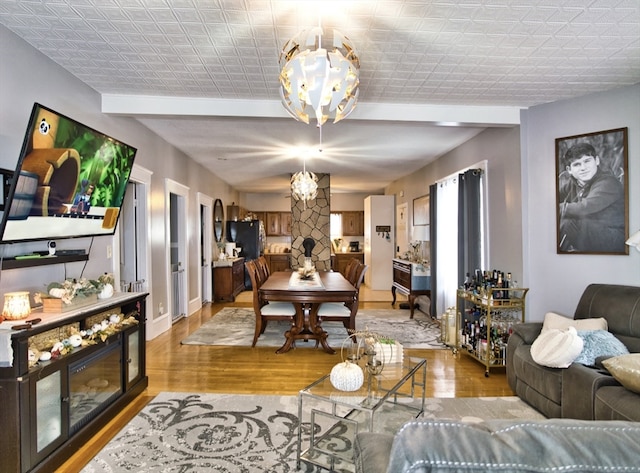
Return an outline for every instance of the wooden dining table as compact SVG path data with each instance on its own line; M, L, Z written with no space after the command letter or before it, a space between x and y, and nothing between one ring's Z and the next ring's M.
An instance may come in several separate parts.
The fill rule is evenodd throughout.
M316 340L316 347L319 343L327 353L335 354L335 350L328 345L327 338L327 332L322 329L321 323L317 316L320 305L327 302L343 302L349 304L355 300L356 289L340 272L326 271L318 271L313 281L305 282L296 279L296 274L290 271L272 272L259 289L260 297L266 301L292 302L296 310L294 324L285 334L285 344L275 353L285 353L292 349L295 345L296 340Z

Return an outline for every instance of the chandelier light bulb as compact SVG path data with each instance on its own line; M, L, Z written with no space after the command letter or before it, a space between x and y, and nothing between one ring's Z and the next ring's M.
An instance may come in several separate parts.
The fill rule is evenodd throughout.
M314 116L318 126L323 125L330 118L335 123L347 117L356 106L359 90L359 73L360 65L358 56L349 39L337 30L333 30L332 50L323 48L323 29L319 26L309 30L304 30L286 43L280 55L279 63L281 68L280 79L280 93L283 105L289 114L297 120L308 124Z

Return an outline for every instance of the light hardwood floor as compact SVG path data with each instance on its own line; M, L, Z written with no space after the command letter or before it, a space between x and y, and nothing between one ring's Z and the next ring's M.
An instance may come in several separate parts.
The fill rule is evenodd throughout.
M164 391L179 392L208 392L217 393L297 395L299 390L330 371L339 360L339 355L330 355L319 349L299 349L277 356L274 348L260 347L225 347L180 345L181 341L225 306L251 307L250 291L240 294L234 303L219 303L207 304L194 315L176 322L171 330L147 343L147 374L149 378L149 386L141 395L80 449L77 453L56 471L62 473L79 472L117 433L131 419L157 394ZM426 396L431 397L452 397L509 396L514 395L507 383L504 369L493 370L489 378L484 376L484 366L463 354L454 355L450 350L410 350L410 355L425 358L427 362L427 378ZM365 286L361 287L361 308L391 308L391 291L371 291ZM396 304L400 317L409 317L409 312L398 308L404 298L400 295Z

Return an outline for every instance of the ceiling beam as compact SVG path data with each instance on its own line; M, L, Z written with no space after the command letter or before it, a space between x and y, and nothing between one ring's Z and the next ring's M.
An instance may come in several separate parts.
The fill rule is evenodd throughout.
M178 97L108 94L102 94L102 113L130 116L187 116L212 117L217 116L270 118L289 118L280 101L273 100L250 100ZM362 120L423 122L447 126L509 126L520 125L520 107L483 106L394 104L384 103L364 103L360 102L348 119Z

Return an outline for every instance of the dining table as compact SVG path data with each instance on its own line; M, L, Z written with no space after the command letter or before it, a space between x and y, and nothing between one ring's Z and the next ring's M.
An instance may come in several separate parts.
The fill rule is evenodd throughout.
M293 325L285 334L285 344L275 353L285 353L295 347L296 340L316 340L316 347L319 343L327 353L335 354L335 350L328 345L327 338L327 333L322 327L317 315L320 304L330 302L343 302L348 305L354 302L356 295L356 289L340 272L326 271L318 271L308 278L304 278L298 271L278 271L270 274L259 290L260 297L265 301L272 301L289 302L294 305L296 312Z

